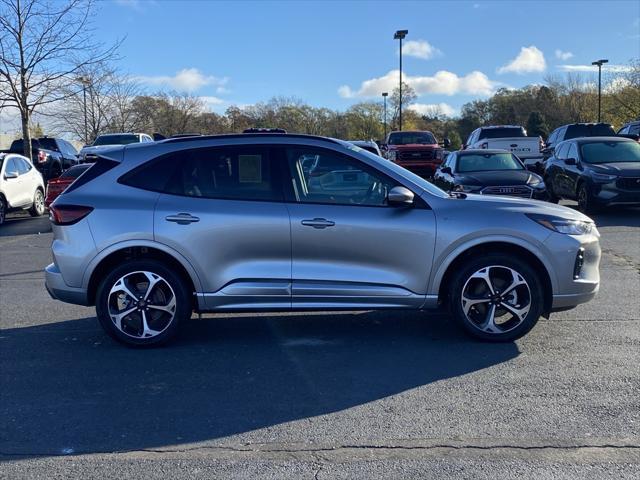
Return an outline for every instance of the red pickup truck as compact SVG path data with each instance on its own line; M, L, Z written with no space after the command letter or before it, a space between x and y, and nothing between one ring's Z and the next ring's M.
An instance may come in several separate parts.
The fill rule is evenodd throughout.
M436 170L443 161L444 154L444 150L438 143L434 135L428 131L395 131L389 133L382 147L385 158L396 163L401 166L424 178L431 178ZM444 148L448 148L450 143L449 139L445 138L443 144Z

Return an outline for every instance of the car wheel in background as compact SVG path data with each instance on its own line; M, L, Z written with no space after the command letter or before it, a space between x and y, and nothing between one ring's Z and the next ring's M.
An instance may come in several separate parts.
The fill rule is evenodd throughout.
M44 195L42 191L39 187L35 192L32 206L29 210L30 215L34 217L41 216L45 213Z
M577 196L578 206L581 211L585 213L594 213L597 209L594 200L590 194L586 183L582 182L578 187Z
M521 337L531 330L543 313L544 293L542 284L535 270L526 263L512 256L494 253L470 260L455 273L452 280L449 301L454 318L469 334L478 339L497 342L512 341Z
M184 279L160 262L153 260L133 260L118 267L104 277L98 287L96 297L96 310L99 321L106 332L115 339L130 346L147 346L158 345L168 342L176 333L180 322L190 317L192 311L191 294Z
M547 177L543 179L546 186L547 196L546 202L547 201L556 204L558 203L560 199L555 193L553 187L553 183L550 177Z

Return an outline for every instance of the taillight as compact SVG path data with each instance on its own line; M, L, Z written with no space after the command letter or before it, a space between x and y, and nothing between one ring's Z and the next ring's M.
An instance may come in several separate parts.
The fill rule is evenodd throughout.
M488 144L489 143L485 142L481 144L480 147L482 149L488 149Z
M38 163L42 163L46 162L47 158L47 154L43 151L39 151L38 154Z
M89 214L93 209L92 207L72 205L62 205L58 206L52 205L50 208L50 220L55 225L71 225L81 220Z

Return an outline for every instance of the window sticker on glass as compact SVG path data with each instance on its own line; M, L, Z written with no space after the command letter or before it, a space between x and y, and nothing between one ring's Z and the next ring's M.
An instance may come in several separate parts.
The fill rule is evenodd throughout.
M238 155L238 167L239 183L262 183L261 164L262 155Z

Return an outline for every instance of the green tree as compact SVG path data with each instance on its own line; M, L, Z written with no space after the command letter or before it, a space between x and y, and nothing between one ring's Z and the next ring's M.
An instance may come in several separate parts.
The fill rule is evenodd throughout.
M544 116L540 112L536 111L532 111L529 115L526 125L526 129L529 136L541 136L545 139L549 133L549 129L546 123Z

